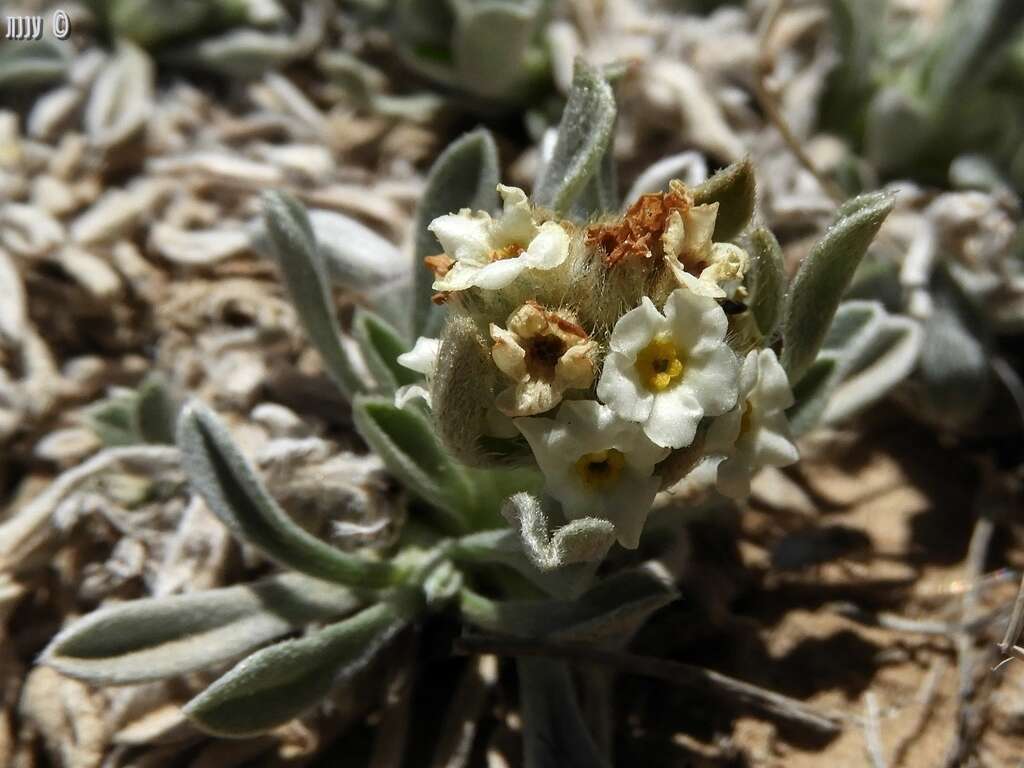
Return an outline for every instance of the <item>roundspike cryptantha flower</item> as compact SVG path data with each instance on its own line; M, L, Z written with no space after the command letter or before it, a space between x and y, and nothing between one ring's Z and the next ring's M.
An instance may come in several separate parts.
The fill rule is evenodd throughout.
M415 383L402 386L395 391L395 404L399 407L403 407L414 399L419 398L425 401L429 407L431 403L430 384L436 366L440 342L437 338L419 337L411 350L397 356L397 361L400 365L424 376L425 383Z
M438 277L433 284L433 290L444 292L459 291L474 287L490 290L499 290L509 285L527 269L550 270L560 266L568 256L570 240L568 233L559 223L549 221L538 224L524 191L515 187L497 185L504 204L503 213L496 219L486 212L463 209L459 213L440 216L429 225L451 262L438 269L438 264L432 264Z
M673 210L669 215L661 241L666 261L677 281L695 293L713 298L724 298L732 295L741 284L749 265L749 257L744 250L731 243L715 243L712 239L720 203L714 203Z
M793 463L798 460L798 450L792 441L784 411L793 404L794 398L785 372L771 349L749 351L740 371L738 405L731 410L713 421L708 431L705 447L709 452L726 454L726 458L717 467L717 488L725 495L735 498L741 498L749 494L751 475L764 466L782 467Z
M529 443L538 465L544 475L546 493L560 502L566 518L599 517L613 522L619 543L626 548L636 548L652 501L660 486L660 479L653 474L655 465L670 452L649 442L639 425L621 419L607 407L593 401L568 401L562 404L555 419L533 417L516 419L514 423Z
M675 448L687 446L693 441L698 424L703 416L719 416L736 405L738 364L734 353L725 342L728 323L725 313L715 300L680 287L667 298L663 315L648 297L644 297L640 306L626 313L615 325L597 391L598 397L622 418L641 423L645 434L657 445Z
M545 412L559 403L566 389L589 389L594 379L594 358L597 346L569 314L555 310L547 310L532 300L518 308L508 318L505 330L492 323L489 331L493 340L492 357L497 367L513 384L498 395L496 405L501 412L509 416L529 416Z

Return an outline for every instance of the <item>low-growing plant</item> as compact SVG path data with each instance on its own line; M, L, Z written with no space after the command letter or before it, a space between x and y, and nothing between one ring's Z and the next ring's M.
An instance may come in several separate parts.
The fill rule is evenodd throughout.
M233 737L263 732L304 713L368 664L401 630L439 613L456 616L465 631L596 644L624 645L649 615L676 597L673 580L655 561L625 566L615 550L639 548L654 497L703 462L714 463L717 490L727 497L744 497L758 468L797 461L791 425L804 432L824 418L841 419L882 395L907 372L907 349L918 342L916 327L890 315L875 301L842 302L849 280L894 202L886 195L867 195L848 202L790 280L778 244L769 230L752 224L757 191L751 163L739 162L692 189L677 181L621 203L610 148L617 109L611 88L598 71L580 61L553 149L545 159L532 195L500 183L496 145L485 129L466 134L441 154L429 175L415 219L415 274L383 287L375 310L361 307L344 331L332 300L331 273L355 280L371 259L353 251L349 269L330 269L309 214L293 198L273 192L265 197L266 234L295 307L328 374L350 400L356 430L420 504L390 551L343 552L303 530L278 506L217 416L199 401L185 404L177 418L176 440L190 485L234 534L286 570L249 585L104 607L64 628L40 659L66 674L96 683L127 685L238 662L184 707L189 718L206 732ZM605 765L608 759L587 732L567 665L559 660L523 657L517 660L526 765ZM147 414L167 412L150 388L93 412L93 422L146 439ZM334 257L369 240L332 244Z

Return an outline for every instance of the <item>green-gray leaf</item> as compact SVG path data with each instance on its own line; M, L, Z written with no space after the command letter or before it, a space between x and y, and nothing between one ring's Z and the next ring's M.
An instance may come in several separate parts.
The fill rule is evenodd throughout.
M522 657L516 660L520 689L520 706L523 720L524 768L602 768L609 765L600 753L586 727L568 668L564 662L541 658Z
M515 3L487 1L457 4L457 18L453 40L453 54L461 85L476 94L490 98L509 98L524 82L525 60L537 23L538 5L534 0Z
M68 59L63 48L52 41L44 39L36 41L26 40L8 40L0 45L0 88L4 91L46 86L63 79L68 66Z
M220 736L241 737L262 733L295 718L317 704L336 684L368 664L385 643L415 615L415 608L384 602L366 609L352 617L306 637L283 642L260 651L241 662L186 705L183 712L204 730Z
M521 637L542 637L570 642L622 641L631 637L653 612L679 597L675 590L653 567L645 566L620 572L600 582L574 600L519 600L495 601L463 589L461 604L464 618L475 626L492 633Z
M430 422L423 414L415 410L398 408L389 400L371 397L358 397L353 408L354 422L359 433L381 458L392 474L412 492L427 502L443 515L440 522L449 533L465 532L475 508L473 489L463 468L451 459L440 443Z
M699 205L719 202L719 208L713 236L714 241L728 241L734 239L747 225L753 213L756 196L756 186L753 165L749 159L743 159L719 171L693 190L694 205Z
M515 494L508 499L501 513L520 532L525 553L535 565L544 572L575 564L602 561L617 537L615 527L610 521L591 517L573 520L552 531L539 499L528 493L523 492Z
M766 339L771 340L782 317L785 301L787 281L782 250L773 234L765 228L759 227L750 233L751 254L753 261L753 270L751 291L752 295L749 305L762 336Z
M399 386L418 382L421 377L415 372L397 363L397 357L409 349L408 345L401 337L398 331L377 315L367 310L359 309L353 320L353 334L359 345L366 364L381 390L393 393Z
M137 408L137 416L139 433L145 442L156 444L174 444L178 405L170 394L165 378L158 374L150 374L143 382L138 391Z
M319 251L309 218L303 206L291 196L284 193L271 192L264 195L264 210L265 224L290 296L310 340L321 356L327 371L337 386L349 397L367 388L356 372L345 350L333 303L326 266Z
M785 412L793 436L799 436L808 432L818 424L828 405L828 400L836 384L838 364L834 357L819 357L807 369L805 373L793 389L795 403Z
M610 144L616 113L616 107L612 89L600 72L581 59L577 59L572 88L559 126L558 135L551 159L545 166L534 191L534 202L563 214L569 210L574 200L584 189L588 181L595 175Z
M441 252L440 244L427 227L436 217L466 208L477 210L492 211L498 202L496 189L499 179L499 169L497 148L491 134L484 129L478 129L461 137L447 147L431 167L415 216L414 282L415 299L413 305L414 319L413 326L414 336L437 336L445 313L431 301L433 274L424 264L424 258Z
M311 622L343 616L360 606L361 596L347 588L296 574L284 574L264 579L253 584L184 595L136 600L103 608L93 612L62 630L42 654L40 661L70 676L98 684L135 684L188 673L233 660L271 640L298 629Z
M857 209L852 215L839 218L828 230L805 259L792 283L783 327L784 343L782 362L792 383L798 382L817 355L843 294L860 261L881 225L893 207L894 199L887 197Z
M290 519L270 496L221 423L210 411L194 401L185 407L179 419L177 441L182 453L183 465L191 483L217 517L240 538L255 546L272 559L310 576L353 586L384 587L396 583L401 576L391 564L343 553L306 532Z

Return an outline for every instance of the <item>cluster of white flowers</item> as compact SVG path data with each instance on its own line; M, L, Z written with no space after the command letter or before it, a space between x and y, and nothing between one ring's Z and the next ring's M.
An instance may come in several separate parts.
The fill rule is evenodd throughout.
M546 478L546 493L559 502L566 518L599 517L612 521L621 545L636 548L652 499L664 483L659 470L674 452L686 450L718 460L717 489L733 498L749 494L751 474L763 466L785 466L797 458L784 413L794 400L785 373L771 348L733 349L732 319L721 303L736 304L747 295L743 283L750 262L745 250L733 244L712 242L719 203L695 205L685 186L673 181L669 192L642 196L623 216L582 227L534 209L521 189L498 186L505 208L499 217L467 210L439 217L430 226L445 252L426 261L435 273L436 299L476 321L494 376L455 374L440 382L434 374L434 360L445 353L446 340L422 340L399 361L432 379L434 400L458 389L460 401L486 400L484 407L510 418ZM618 288L633 279L632 285L655 286L636 303ZM594 320L608 316L591 305L622 306L632 304L611 323ZM424 395L423 389L401 393L401 397Z

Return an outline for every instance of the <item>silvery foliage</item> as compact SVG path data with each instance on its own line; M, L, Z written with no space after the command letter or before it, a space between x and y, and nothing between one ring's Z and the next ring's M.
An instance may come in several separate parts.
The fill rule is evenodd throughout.
M822 127L844 134L876 173L886 179L910 178L918 182L972 191L944 194L923 207L897 267L880 258L864 266L851 289L856 298L875 299L918 321L922 345L905 401L914 413L943 429L969 431L992 401L996 387L990 362L998 352L995 339L1001 334L1017 333L1024 322L1024 227L1020 223L1020 195L1024 187L1024 5L1014 0L955 1L934 29L908 22L888 0L832 0L832 22L841 60L831 76L822 101Z
M643 566L620 570L595 582L597 567L612 545L615 532L606 521L590 518L559 526L551 500L537 497L540 479L532 468L477 469L456 462L438 436L428 404L417 398L397 407L394 391L419 377L396 362L418 336L435 333L441 321L420 268L411 279L394 279L381 294L398 300L359 310L343 324L331 297L336 281L363 289L373 237L359 235L344 243L321 243L317 224L293 198L272 192L265 197L265 234L294 304L326 371L351 403L354 427L416 500L416 518L388 557L342 552L301 529L278 505L218 417L198 401L178 407L158 382L115 397L90 415L112 442L168 439L170 415L176 414L175 438L192 488L235 535L289 572L240 587L108 606L64 628L40 659L69 675L102 685L139 683L238 661L184 708L191 721L213 734L236 737L266 731L310 710L334 688L368 667L391 638L435 611L456 612L467 626L510 636L622 644L656 610L677 596L658 570ZM841 303L846 284L893 203L885 196L864 196L845 206L792 280L787 278L779 245L767 230L748 226L756 198L751 165L741 162L713 176L693 192L697 200L721 205L715 236L721 241L743 238L755 260L748 310L763 339L782 347L782 359L799 397L790 415L808 429L822 418L842 418L880 395L903 373L909 330L873 302ZM580 63L550 158L535 186L541 203L583 220L620 208L609 151L616 109L611 89L598 71ZM562 765L567 754L582 766L605 764L584 726L568 670L561 662L525 661L519 665L527 766ZM494 210L499 165L494 139L482 128L458 139L433 164L416 217L415 264L438 250L426 226L437 215L464 207ZM496 584L525 582L536 590L529 600L518 585L515 600L484 594Z
M949 11L939 16L938 28L929 30L915 15L901 14L897 4L884 0L832 0L832 21L840 60L831 76L822 102L824 127L849 137L853 146L886 178L907 177L940 183L956 157L974 155L983 158L989 183L1010 184L1024 191L1024 27L1024 6L1017 0L953 0Z
M459 90L486 101L505 102L523 101L540 81L547 80L547 59L542 43L544 24L549 14L550 0L397 0L389 4L387 15L397 51L405 63L421 74L444 86Z

